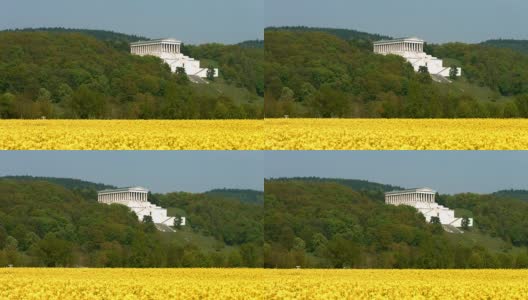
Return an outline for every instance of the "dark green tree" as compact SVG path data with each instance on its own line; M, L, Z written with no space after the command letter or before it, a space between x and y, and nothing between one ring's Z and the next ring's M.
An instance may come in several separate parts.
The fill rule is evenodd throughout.
M211 67L208 67L207 70L206 76L208 80L213 81L215 80L215 77L216 73L215 68Z
M452 80L456 80L458 77L458 67L456 65L452 65L450 68L449 77Z
M465 215L462 219L461 223L461 227L465 230L469 230L469 224L470 222L468 217L466 216Z

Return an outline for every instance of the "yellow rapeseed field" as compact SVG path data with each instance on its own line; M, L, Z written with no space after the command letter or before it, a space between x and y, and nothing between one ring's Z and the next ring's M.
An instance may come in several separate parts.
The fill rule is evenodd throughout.
M110 120L0 120L0 150L6 150L528 150L528 119L458 119L452 120L400 119L267 119L263 120L179 120L175 121L161 120Z
M157 120L16 120L0 120L0 149L5 150L244 150L261 149L264 143L263 120L179 120L173 121Z
M266 275L267 291L267 299L399 299L451 299L455 300L466 299L528 299L528 284L527 286L528 271L524 270L276 270Z
M283 270L243 269L5 269L0 269L0 299L79 299L210 299L399 299L528 299L527 270Z
M265 123L266 137L266 149L277 150L524 150L528 149L528 119L392 119L266 119Z
M146 300L169 299L264 299L265 284L262 278L262 271L242 269L238 270L220 269L0 269L0 299L10 300L15 299L47 299L52 300L59 299L75 300L94 299L136 299Z

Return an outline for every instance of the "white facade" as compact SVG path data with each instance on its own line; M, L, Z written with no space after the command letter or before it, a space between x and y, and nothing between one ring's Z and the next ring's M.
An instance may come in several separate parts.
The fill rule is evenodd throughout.
M184 68L187 75L197 76L203 78L207 78L207 68L201 68L199 61L184 55L181 52L181 48L182 42L174 39L159 39L157 40L143 41L135 42L130 45L132 54L141 56L148 55L159 57L170 66L172 73L176 72L177 68ZM215 77L218 77L219 71L215 68Z
M398 55L404 57L413 67L416 72L423 66L427 67L430 74L443 76L444 77L449 77L451 69L450 67L444 67L442 60L427 54L423 51L424 40L413 37L409 38L390 40L383 40L374 42L374 53L385 55L390 54ZM462 72L462 68L458 68L457 72L457 76L461 76Z
M417 188L419 189L414 189L398 191L394 191L385 193L385 203L392 205L407 205L416 208L419 212L423 214L427 221L430 222L432 217L437 217L440 219L440 223L446 225L451 225L455 227L462 227L462 218L455 218L455 211L436 203L435 200L436 191L428 188ZM469 217L469 227L473 226L473 219Z
M173 226L174 224L175 217L171 217L167 216L167 210L163 208L153 204L148 201L148 196L149 190L141 187L131 187L126 188L98 191L98 202L106 204L120 204L128 207L137 215L139 220L143 221L145 216L151 216L154 223L169 226ZM186 221L185 217L180 217L182 226L186 225Z

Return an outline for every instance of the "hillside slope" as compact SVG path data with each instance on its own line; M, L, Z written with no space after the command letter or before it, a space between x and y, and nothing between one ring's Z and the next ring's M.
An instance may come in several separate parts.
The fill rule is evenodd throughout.
M80 266L88 267L262 267L262 226L257 215L263 211L257 206L241 203L236 200L228 200L211 197L202 200L198 195L190 194L184 204L174 203L188 218L190 225L179 229L174 233L159 232L152 224L139 222L136 215L124 206L99 204L95 200L96 191L101 185L77 180L48 178L0 178L0 265L66 267ZM154 201L157 197L165 199L165 195L151 195ZM83 186L83 194L77 191ZM167 199L173 198L168 194Z
M241 93L225 93L218 91L205 95L200 92L203 87L189 82L185 76L170 73L169 67L156 57L140 57L121 50L104 41L82 33L76 33L49 31L0 31L0 118L95 118L160 119L258 118L262 110L262 102L258 102L257 88L250 79L258 75L244 76L241 72L250 69L251 73L259 72L249 67L256 61L247 58L243 63L235 59L228 62L218 61L228 72L218 80L219 84L250 89L247 94ZM219 45L217 52L230 51L228 47L238 47ZM229 68L236 69L237 78L230 75ZM246 50L239 47L242 54ZM245 67L239 68L240 63ZM239 77L247 81L242 82Z
M528 82L528 55L511 50L479 45L452 44L440 45L427 45L426 50L431 54L444 59L446 66L461 66L464 75L453 84L433 82L427 74L416 74L404 59L395 55L383 56L372 53L372 40L380 38L375 35L321 28L269 28L265 33L265 55L266 117L281 117L288 115L294 117L371 117L450 118L487 117L528 117L528 99L525 81Z
M491 224L484 217L478 208L475 215L477 227L471 230L471 242L464 242L464 235L454 235L444 231L440 225L426 223L422 215L411 207L387 205L367 193L357 191L331 180L276 179L265 181L265 267L289 268L296 266L334 268L352 267L357 268L446 268L521 267L528 265L528 254L524 245L521 250L511 251L513 245L505 239L501 241L485 226ZM469 207L455 200L449 200L450 207ZM512 227L508 221L502 228L508 230Z

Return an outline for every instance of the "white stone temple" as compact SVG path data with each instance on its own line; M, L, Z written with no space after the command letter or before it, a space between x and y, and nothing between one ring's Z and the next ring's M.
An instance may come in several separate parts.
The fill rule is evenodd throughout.
M435 201L436 191L429 188L416 188L418 189L413 189L397 191L393 191L385 193L385 203L391 205L407 205L416 208L419 212L423 214L427 221L430 222L432 217L438 217L441 224L454 226L455 227L462 227L462 218L455 218L455 211L438 204ZM473 219L469 217L469 226L473 226Z
M450 67L444 67L442 60L427 54L424 51L424 40L414 37L405 38L390 40L383 40L374 42L374 53L385 55L390 54L398 55L404 57L413 67L416 72L423 66L427 67L430 74L437 75L445 77L449 77L451 69ZM457 76L461 76L462 72L462 68L458 68L457 72Z
M173 226L174 224L175 217L171 217L167 216L167 210L163 208L153 204L148 201L148 196L149 190L142 187L130 187L126 188L103 190L98 192L98 202L106 204L120 204L128 207L137 215L139 220L143 221L145 216L151 216L154 223L169 226ZM180 217L181 225L186 226L186 217Z
M182 42L172 38L162 39L135 42L130 44L131 54L143 56L148 55L159 57L170 66L172 73L176 72L177 68L184 68L187 75L196 76L202 78L206 78L208 69L200 67L200 61L196 60L193 58L186 56L181 53L181 48ZM219 76L219 70L215 68L215 77Z

